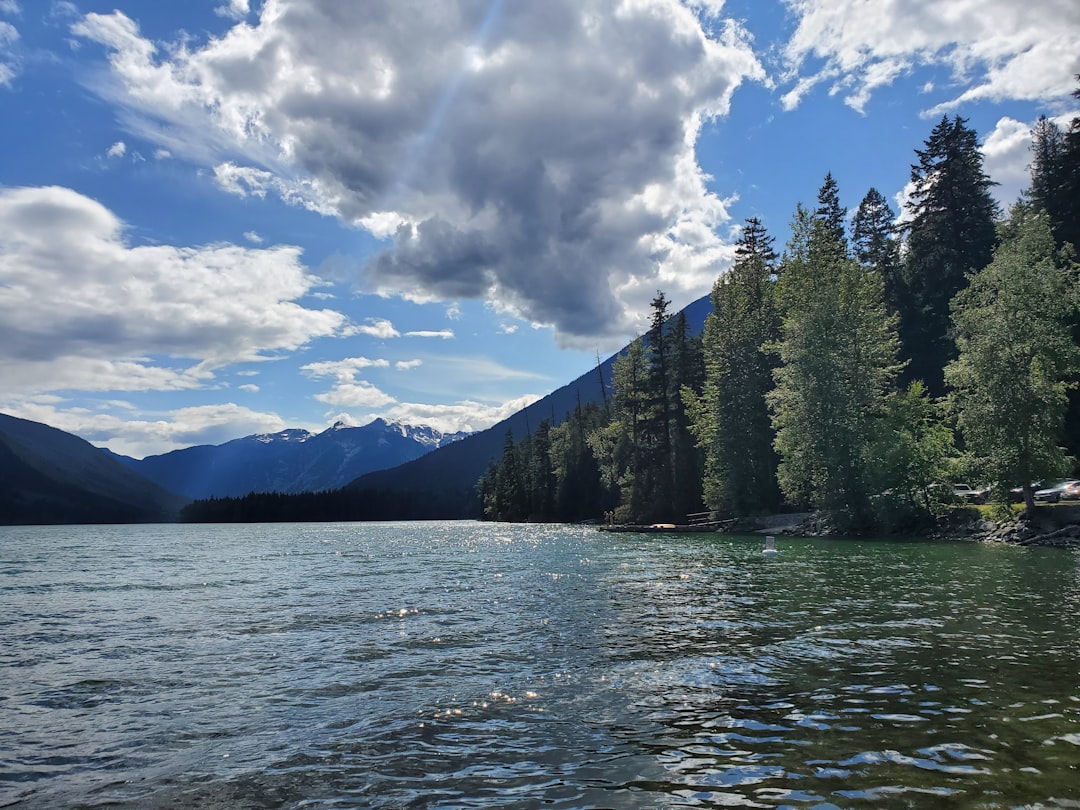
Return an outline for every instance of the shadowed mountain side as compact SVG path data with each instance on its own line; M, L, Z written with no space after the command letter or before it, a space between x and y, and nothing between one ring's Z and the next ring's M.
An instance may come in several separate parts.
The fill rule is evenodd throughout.
M126 467L106 452L75 436L43 424L0 414L0 524L118 523L175 521L186 499L169 492Z
M517 442L532 432L545 418L558 425L580 404L594 403L601 404L612 396L612 364L624 349L600 363L599 371L595 368L490 428L397 467L367 474L351 482L346 489L369 495L380 493L422 493L429 498L424 517L458 518L479 516L480 510L476 484L494 460L501 456L508 430ZM712 306L709 296L704 296L684 308L691 333L699 336Z

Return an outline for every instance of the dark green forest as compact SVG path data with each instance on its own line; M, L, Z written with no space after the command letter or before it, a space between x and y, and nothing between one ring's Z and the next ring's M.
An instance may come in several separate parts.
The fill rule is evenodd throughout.
M1073 472L1080 446L1080 287L1075 247L1080 239L1080 117L1064 131L1044 117L1032 132L1030 189L1006 212L995 203L975 131L959 116L942 118L916 153L911 169L912 192L900 218L878 189L867 190L850 218L834 178L827 174L812 205L796 204L788 242L779 253L763 222L748 219L737 242L735 266L718 278L710 295L713 309L700 336L692 334L683 315L669 316L669 299L659 290L653 301L650 327L613 364L612 395L601 405L580 405L559 422L544 420L519 441L508 433L503 451L477 484L478 507L485 519L504 521L578 521L611 518L620 523L685 522L688 515L707 511L716 519L741 518L783 510L814 511L838 531L903 531L925 524L952 508L952 480L989 485L996 500L1007 501L1009 489L1021 485L1028 509L1034 508L1032 482ZM295 496L263 495L195 502L183 515L191 521L443 518L453 512L435 495L344 491Z

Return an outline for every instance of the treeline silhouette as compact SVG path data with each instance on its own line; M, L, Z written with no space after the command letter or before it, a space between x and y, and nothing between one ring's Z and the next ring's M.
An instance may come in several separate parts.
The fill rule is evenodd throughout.
M182 509L180 516L181 523L309 522L454 519L478 516L478 503L466 503L441 493L374 490L356 490L345 488L300 494L268 493L251 493L242 497L211 498L192 502Z

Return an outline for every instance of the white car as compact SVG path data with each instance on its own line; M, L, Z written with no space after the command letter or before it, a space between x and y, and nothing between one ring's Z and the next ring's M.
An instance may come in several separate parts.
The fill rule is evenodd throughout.
M968 503L981 504L985 502L989 493L988 489L977 489L967 484L953 484L953 493L954 497Z
M1067 479L1058 481L1048 482L1047 486L1041 488L1034 493L1034 499L1039 502L1046 502L1055 503L1060 500L1064 491L1079 482L1075 479Z

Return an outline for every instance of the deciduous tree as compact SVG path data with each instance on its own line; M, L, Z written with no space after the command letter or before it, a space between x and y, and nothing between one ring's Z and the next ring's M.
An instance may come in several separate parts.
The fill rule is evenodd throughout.
M1080 372L1080 352L1066 324L1077 313L1078 269L1056 249L1048 215L1018 203L1001 229L1001 241L991 261L954 300L952 312L960 355L945 369L960 428L968 451L997 487L999 497L1010 485L1023 484L1027 508L1034 508L1030 481L1064 473L1069 461L1060 445L1067 392L1073 376Z

